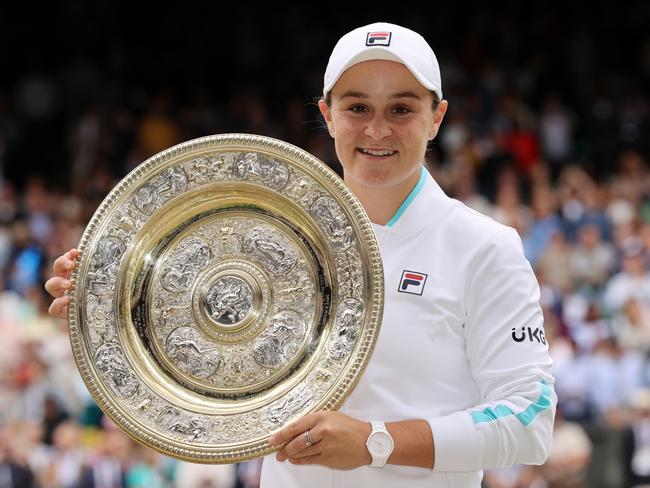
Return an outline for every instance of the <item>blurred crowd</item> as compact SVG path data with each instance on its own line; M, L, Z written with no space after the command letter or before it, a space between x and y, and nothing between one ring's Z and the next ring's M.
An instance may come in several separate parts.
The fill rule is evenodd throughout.
M482 26L479 21L463 43L440 55L449 113L427 156L426 166L449 195L517 230L540 283L546 331L542 337L526 329L513 330L513 339L547 341L553 358L559 402L553 450L545 466L487 470L484 485L489 488L626 487L650 483L650 115L646 81L650 75L650 40L641 43L631 69L607 72L601 63L599 37L577 28L570 37L549 41L564 48L562 61L545 59L543 47L522 59L513 47L499 56L479 43ZM76 371L65 324L46 315L50 300L42 287L57 256L77 245L87 222L108 192L129 171L150 156L174 144L203 135L228 132L246 132L276 137L306 149L340 173L340 167L311 96L317 94L324 61L307 63L305 50L298 46L286 55L305 68L301 78L316 81L282 100L248 82L216 96L205 82L189 93L165 87L148 92L110 77L88 59L77 58L55 71L31 72L0 95L0 486L77 487L257 487L260 461L236 465L204 466L173 460L135 443L100 412ZM497 45L506 46L521 34L505 18ZM251 67L261 60L258 47L246 44Z

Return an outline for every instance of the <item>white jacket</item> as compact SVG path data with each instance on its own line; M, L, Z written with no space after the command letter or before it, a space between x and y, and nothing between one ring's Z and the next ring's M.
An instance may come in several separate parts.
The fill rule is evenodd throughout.
M319 466L299 466L276 462L273 455L264 459L261 488L326 487L480 487L483 469L520 464L542 464L549 454L556 400L539 299L539 288L532 270L524 256L521 241L516 232L446 196L424 168L420 180L396 214L386 226L374 225L382 253L385 277L385 301L384 316L376 348L360 382L340 410L357 419L389 421L425 418L430 424L435 446L435 465L433 469L387 465L383 468L364 467L349 471L333 470Z

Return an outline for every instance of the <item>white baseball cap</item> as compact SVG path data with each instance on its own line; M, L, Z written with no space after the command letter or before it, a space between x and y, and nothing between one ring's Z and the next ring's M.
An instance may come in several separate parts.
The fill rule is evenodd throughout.
M367 60L384 60L395 61L405 65L420 83L426 88L435 92L442 101L441 76L437 59L433 51L425 39L419 34L409 29L390 23L378 22L355 29L341 37L332 52L325 72L323 93L325 97L344 72L353 65Z

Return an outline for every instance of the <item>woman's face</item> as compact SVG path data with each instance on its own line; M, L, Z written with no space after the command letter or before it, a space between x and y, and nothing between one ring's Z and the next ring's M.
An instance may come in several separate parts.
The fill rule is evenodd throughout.
M433 94L418 82L404 65L393 61L374 60L358 63L345 71L331 91L331 107L322 100L319 105L327 124L330 135L334 138L337 155L343 167L345 180L353 190L390 189L410 188L417 182L428 142L435 137L447 109L447 101L441 101L437 110L433 110Z

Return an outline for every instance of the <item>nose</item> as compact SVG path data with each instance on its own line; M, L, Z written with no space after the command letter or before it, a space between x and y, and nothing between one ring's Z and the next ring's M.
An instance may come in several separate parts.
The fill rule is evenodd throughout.
M367 125L365 129L365 134L369 137L375 140L379 140L384 138L392 134L392 130L389 123L386 119L381 113L377 113L369 120Z

